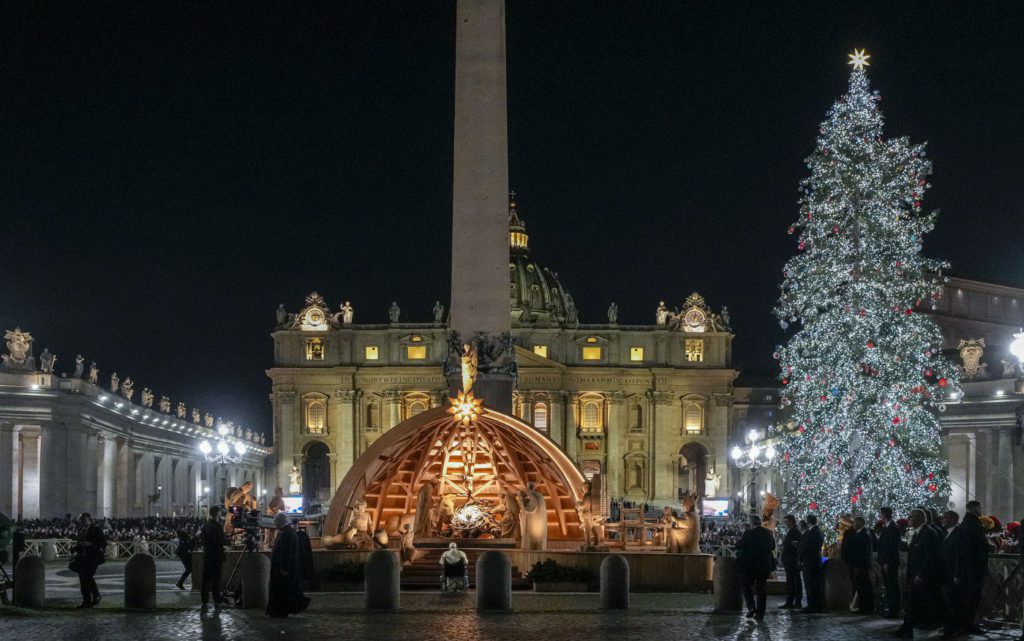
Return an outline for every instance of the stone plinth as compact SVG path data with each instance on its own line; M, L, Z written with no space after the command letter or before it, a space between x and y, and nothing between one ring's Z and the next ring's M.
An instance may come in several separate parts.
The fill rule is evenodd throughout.
M42 558L35 556L25 556L20 558L15 570L14 605L29 608L43 608L45 597L45 564Z
M266 609L269 593L269 585L271 562L267 556L260 554L245 554L241 561L239 572L241 576L242 598L243 609Z
M364 598L365 608L369 610L397 610L400 606L400 573L401 567L397 554L389 550L374 550L367 555L364 571Z
M737 611L742 609L742 603L739 574L736 557L722 557L715 558L713 571L714 609L717 612Z
M610 555L602 561L600 571L600 583L601 605L602 609L629 609L629 579L630 569L629 564L625 557L620 555Z
M156 607L156 571L155 562L152 556L146 553L136 553L126 562L124 570L124 608L129 609L152 609Z
M853 588L848 566L843 560L830 558L825 562L823 567L824 603L825 609L832 611L849 611L853 593Z
M489 550L482 553L479 557L476 564L477 611L503 611L511 609L511 565L508 557L503 551Z

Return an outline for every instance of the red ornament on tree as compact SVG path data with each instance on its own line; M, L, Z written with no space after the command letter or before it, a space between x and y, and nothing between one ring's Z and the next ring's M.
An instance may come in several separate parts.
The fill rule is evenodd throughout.
M874 342L869 340L866 344L867 348L872 349L875 347L875 343Z
M818 505L815 501L811 501L809 504L809 509L813 511L817 511Z
M930 484L928 487L929 491L933 493L937 492L938 488L936 484Z
M938 383L939 387L944 388L948 386L948 381L947 379L943 377L944 378L939 378Z

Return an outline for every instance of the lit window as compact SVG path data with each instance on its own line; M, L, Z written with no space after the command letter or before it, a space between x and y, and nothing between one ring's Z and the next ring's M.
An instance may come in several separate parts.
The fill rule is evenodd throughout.
M418 335L415 335L410 338L411 342L413 342L417 343L422 342L422 337Z
M683 419L684 417L684 430L686 434L701 434L703 431L703 409L700 403L695 401L686 401L684 404Z
M533 407L533 425L537 430L546 432L548 429L548 411L547 406L543 403L536 403Z
M364 351L364 356L365 360L379 360L379 347L374 345L375 346L365 346Z
M427 348L423 345L410 345L406 347L406 355L408 360L422 360L427 358Z
M703 351L704 343L703 339L685 339L685 360L688 362L703 362L704 349Z
M637 362L642 362L644 359L644 347L630 347L630 361Z
M595 337L588 337L586 340L587 343L597 343L598 341L599 340Z
M585 402L582 409L581 426L582 429L596 431L600 429L600 411L599 404L595 401Z
M323 400L312 400L307 403L306 408L306 431L311 434L321 434L325 433L326 421L326 409Z
M548 345L533 345L533 352L537 355L546 358L548 357Z
M427 410L426 404L422 401L414 401L409 407L409 416L411 417L423 412Z
M595 347L589 346L582 348L582 356L583 360L587 360L594 361L602 359L602 347Z
M321 338L308 338L306 341L306 360L324 360L324 340Z

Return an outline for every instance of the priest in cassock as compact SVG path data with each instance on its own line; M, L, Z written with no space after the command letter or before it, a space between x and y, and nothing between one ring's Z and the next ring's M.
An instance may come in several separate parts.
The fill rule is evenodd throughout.
M306 609L310 601L303 593L301 583L303 577L301 569L297 534L287 514L280 512L274 516L277 534L272 553L268 601L266 613L271 617L282 618L301 612Z

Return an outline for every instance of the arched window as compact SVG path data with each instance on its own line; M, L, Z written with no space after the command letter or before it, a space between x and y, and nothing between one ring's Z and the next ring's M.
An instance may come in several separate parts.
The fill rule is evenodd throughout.
M683 412L684 433L694 435L703 433L703 407L700 402L691 400L684 401Z
M542 301L541 290L539 286L535 284L531 288L531 299L530 304L532 308L537 309L542 309Z
M422 392L408 392L403 395L402 403L404 419L409 419L416 415L425 411L430 408L430 399L428 395Z
M594 401L588 401L583 404L582 412L581 427L588 430L596 430L600 428L600 408L598 402Z
M423 412L427 410L426 404L422 401L415 401L410 404L409 413L410 417L415 416L418 414Z
M305 399L305 432L311 434L325 434L327 430L327 422L326 403L324 398L319 396L310 396Z
M533 425L539 431L544 432L548 432L548 409L546 404L542 402L538 402L533 405L532 411Z

